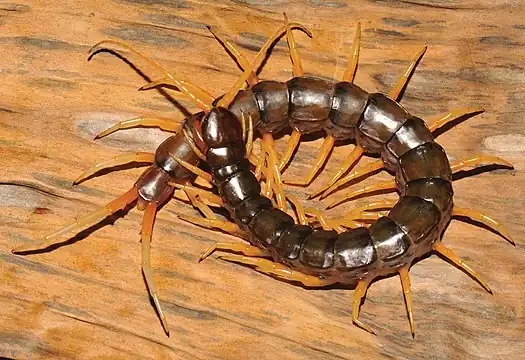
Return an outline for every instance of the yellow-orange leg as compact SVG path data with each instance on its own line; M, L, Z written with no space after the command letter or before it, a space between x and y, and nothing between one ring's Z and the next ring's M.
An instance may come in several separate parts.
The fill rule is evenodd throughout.
M347 183L353 180L373 173L382 169L383 165L382 160L378 160L363 166L359 167L341 179L331 186L321 195L321 199L325 198L333 192L338 188Z
M280 171L282 171L288 164L293 154L297 148L301 138L301 133L294 129L290 135L290 136L287 142L286 148L281 159L279 166Z
M332 284L333 282L314 276L305 274L292 269L282 264L274 262L270 260L262 258L254 258L233 254L231 255L223 255L218 258L231 262L254 266L256 271L271 275L284 280L299 282L308 287L323 287Z
M326 163L327 159L333 148L335 143L335 138L329 134L325 138L318 154L314 165L309 174L302 180L284 180L285 184L304 186L308 186L324 164Z
M461 208L454 205L452 216L456 216L465 217L473 220L483 224L492 229L498 233L510 243L515 246L515 242L512 240L508 231L504 226L495 220L488 216L480 212L473 209L467 208Z
M471 117L483 113L485 110L481 107L465 107L463 108L454 109L449 112L445 114L433 116L428 118L426 123L430 124L428 129L433 132L450 122L454 121L462 117L467 117L465 116Z
M492 294L493 293L487 282L484 280L473 270L460 258L448 248L444 246L441 242L436 241L432 246L433 250L440 254L470 275L488 292Z
M246 239L250 236L245 231L241 229L235 224L231 222L218 219L214 219L204 218L189 216L180 215L179 218L184 221L185 221L210 229L219 229L225 232L242 238Z
M206 157L195 143L193 139L193 135L189 134L185 127L182 127L182 131L188 143L194 152L201 160L206 161Z
M263 136L263 148L268 155L268 159L267 157L269 172L270 176L273 177L274 183L275 193L278 206L281 210L286 211L286 198L282 184L281 174L279 168L279 164L277 155L274 148L273 138L270 133L264 133ZM270 185L267 186L270 187Z
M406 308L410 326L411 333L413 338L415 337L415 328L413 316L412 306L412 302L411 283L409 275L409 265L404 265L406 266L401 267L398 271L400 278L403 291Z
M207 111L212 108L212 104L215 98L210 94L196 85L184 80L178 78L174 75L166 70L159 64L149 57L145 55L128 45L119 41L111 40L103 40L94 45L89 51L90 58L96 51L98 47L104 44L111 44L123 47L156 68L164 74L163 78L159 80L156 80L139 89L145 90L163 84L170 84L177 87L179 91L195 103L202 110Z
M510 169L514 169L513 165L506 161L502 159L495 156L487 156L478 154L466 160L459 160L451 162L450 165L453 173L463 169L473 167L488 165L500 165L506 167Z
M286 27L286 37L290 55L291 61L293 66L293 70L292 72L294 77L304 76L304 73L299 55L294 37L290 27L289 26L289 22L286 13L283 13L284 19L284 23Z
M304 210L306 211L304 212L315 217L312 220L318 219L317 220L323 229L324 230L334 230L340 233L344 232L345 230L341 225L334 220L330 220L326 219L326 217L324 213L316 209L309 208Z
M150 297L152 298L157 312L161 320L162 325L166 334L169 336L169 329L166 317L161 307L158 295L158 291L152 275L151 264L151 238L157 209L156 204L149 204L145 210L142 223L141 236L142 260L141 259L142 270L146 283Z
M403 92L403 90L406 86L416 67L419 62L425 53L427 49L426 45L425 47L416 54L412 60L409 66L405 72L400 78L393 89L389 92L389 96L396 101L399 101Z
M360 158L365 150L358 144L352 151L349 155L340 166L337 172L333 177L328 183L327 185L320 188L310 195L309 194L309 199L313 198L317 196L326 191L336 183L347 171L351 169L352 165L356 163Z
M379 201L371 202L363 206L355 208L348 212L340 222L344 227L354 228L362 226L366 226L366 224L360 222L354 221L358 219L369 220L375 220L380 217L386 215L386 213L378 210L383 209L390 209L396 204L396 200L381 200Z
M356 27L356 31L351 51L351 55L349 58L347 68L343 75L342 80L348 82L353 83L357 69L358 65L360 49L361 29L361 25L359 21Z
M208 29L221 45L222 44L225 48L233 57L243 70L251 67L251 65L248 61L240 52L234 44L229 41L216 30L210 27L211 26L206 26ZM252 69L254 70L250 76L248 77L247 82L250 86L252 86L259 82L259 79L255 73L256 69Z
M394 179L393 180L385 181L377 184L369 185L354 191L346 195L341 199L334 202L327 206L327 209L330 209L342 203L358 196L378 191L391 190L397 190L397 185Z
M367 289L370 285L371 279L363 279L358 282L353 295L352 302L352 320L354 324L366 331L374 335L377 335L371 329L370 327L359 320L359 315L361 303L366 294Z
M82 173L73 183L74 185L79 183L91 176L102 170L131 163L144 164L143 166L150 164L154 162L155 154L151 153L143 152L137 152L135 153L125 154L116 156L108 160L98 164Z
M221 251L225 250L240 253L246 256L255 257L260 257L271 256L265 251L257 247L247 244L240 243L222 242L216 242L205 251L200 257L199 262L203 261L205 259L210 256L213 252L217 251Z
M138 196L137 189L134 187L121 196L95 211L77 220L45 237L43 243L26 246L19 246L12 250L13 253L20 253L45 249L55 244L55 240L68 233L76 234L83 230L95 225L109 216L124 208L129 204L136 200Z
M175 188L183 190L187 192L190 192L199 196L200 198L205 199L216 206L222 207L224 205L222 199L217 195L207 190L202 189L192 186L188 184L183 184L175 182L168 182L168 185L175 187Z
M125 120L120 122L119 122L111 127L96 135L94 139L99 139L120 130L133 128L140 127L156 127L162 129L160 130L176 133L180 127L180 123L172 119L159 118L155 117L143 116Z
M302 225L306 225L307 223L307 219L305 214L304 209L301 203L297 198L295 195L287 195L287 199L292 205L294 207L297 218L298 223Z
M169 153L169 156L176 161L176 162L189 171L205 180L207 183L208 187L212 187L213 185L213 178L211 174L204 171L196 166L193 165L179 158L172 153Z
M187 194L189 199L193 206L200 210L206 218L211 219L217 219L216 215L211 209L199 196L199 195L195 194L192 192L187 190Z

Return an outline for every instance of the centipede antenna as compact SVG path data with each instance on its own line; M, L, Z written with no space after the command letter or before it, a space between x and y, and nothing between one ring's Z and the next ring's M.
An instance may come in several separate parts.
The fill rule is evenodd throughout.
M248 244L228 242L216 242L205 251L200 257L199 262L203 261L205 259L210 256L213 252L218 251L224 251L224 250L243 254L243 255L251 257L266 257L271 256L269 253L257 247Z
M206 26L207 28L221 45L226 49L229 54L231 54L234 59L239 65L243 71L246 69L250 68L255 70L248 61L237 48L234 44L229 41L216 30L209 26ZM260 81L258 77L253 70L252 74L248 77L247 82L251 87L256 84Z
M432 116L427 119L427 123L429 123L429 131L434 132L442 127L448 123L449 123L464 117L469 118L477 115L482 113L486 110L481 107L467 107L461 108L454 109L444 114Z
M389 93L389 96L396 101L399 101L406 86L416 67L419 62L427 50L427 46L426 46L415 55L405 73L401 76L396 85Z
M55 244L55 240L68 233L76 234L85 229L97 224L109 216L123 209L137 199L138 195L137 189L133 187L125 193L99 209L77 220L45 237L43 242L39 244L26 246L19 246L11 251L16 254L34 251L43 250Z
M324 140L322 144L313 167L305 178L301 180L284 180L285 184L304 186L308 186L312 181L315 176L326 162L334 146L335 142L335 138L331 135L327 135Z
M366 331L374 335L376 335L374 331L372 331L370 327L362 322L358 319L360 310L361 303L363 298L366 294L367 289L369 286L371 280L367 280L363 279L358 282L352 298L352 320L354 324Z
M149 84L139 89L140 90L145 90L157 86L167 84L172 85L178 88L180 92L190 99L200 108L205 111L211 109L214 97L210 94L196 85L184 80L178 78L173 74L164 69L162 66L149 57L143 54L131 46L119 41L111 40L104 40L95 44L89 51L89 57L95 54L98 47L104 44L111 44L123 47L159 70L164 74L164 78L156 80Z
M179 129L180 123L172 119L157 118L157 117L142 116L126 120L119 122L111 127L96 135L94 139L96 140L106 136L120 130L133 128L140 127L156 127L162 129L160 130L176 133Z
M325 198L341 186L353 180L373 173L382 169L383 165L382 160L377 160L367 165L359 167L338 181L330 187L322 194L321 199Z
M166 317L161 307L158 295L158 291L152 276L151 263L151 239L157 208L156 204L151 203L147 205L144 214L141 231L142 257L142 271L145 279L149 294L153 301L157 312L161 320L162 325L167 336L169 336L169 328Z
M352 43L351 55L348 60L348 65L343 75L342 80L352 83L354 81L358 65L359 59L360 48L361 32L361 25L358 21L356 28L353 44Z
M489 156L485 155L477 154L468 159L464 160L459 160L451 162L450 165L453 173L463 169L472 167L476 167L488 165L499 165L510 169L514 169L513 165L505 160L495 156Z
M359 189L351 192L343 197L343 198L332 203L327 206L327 210L337 206L344 202L345 202L353 198L378 191L382 191L389 190L396 191L397 187L395 180L390 180L375 184L366 186Z
M132 153L119 155L112 158L106 161L100 163L87 170L80 175L73 183L74 186L79 183L102 170L133 163L143 164L139 166L145 166L154 162L155 154L146 152L138 152Z
M346 158L339 168L337 172L333 177L328 183L328 184L312 193L308 198L311 199L325 192L339 180L347 171L351 169L354 164L359 160L364 152L364 148L358 144Z
M412 300L411 283L409 273L409 265L407 265L402 267L398 270L400 278L403 291L406 308L410 326L411 333L413 338L415 338L415 328L413 316L412 305Z
M516 246L515 242L511 238L509 233L505 226L488 216L480 212L470 208L464 208L458 207L454 205L452 212L452 216L466 217L473 220L483 224L491 229L495 231L499 234L514 246Z
M284 24L286 27L286 37L290 55L290 57L293 67L292 73L294 77L299 77L305 75L303 70L302 65L293 34L289 26L289 22L286 13L283 13L284 20Z
M433 250L440 254L444 257L449 260L461 269L463 270L475 279L485 290L491 294L493 294L493 292L486 281L484 280L473 270L460 258L451 250L443 245L441 242L437 241L432 246Z

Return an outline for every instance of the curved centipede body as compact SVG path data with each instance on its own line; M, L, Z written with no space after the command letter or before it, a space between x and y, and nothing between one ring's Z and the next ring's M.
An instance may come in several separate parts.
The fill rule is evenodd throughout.
M245 72L228 93L218 99L189 82L177 78L129 46L113 41L104 41L124 46L164 71L164 77L143 87L147 89L164 85L174 85L203 111L184 120L180 131L163 142L153 154L138 153L123 156L101 164L81 175L77 181L82 181L101 169L136 161L152 163L128 192L99 210L48 236L38 248L45 249L64 235L81 230L100 221L136 200L138 209L145 211L141 234L144 277L165 330L169 334L166 318L162 311L151 272L149 256L152 228L157 209L172 197L176 188L183 189L191 203L205 215L206 219L185 218L190 221L229 232L247 234L250 245L217 243L203 255L201 260L216 250L239 252L244 255L224 255L224 259L253 266L259 271L287 280L300 282L307 286L319 287L335 283L356 285L352 303L352 319L355 324L370 332L370 328L358 319L359 307L369 285L376 277L400 273L411 329L414 334L410 286L408 271L414 260L432 251L440 253L475 278L490 292L488 285L449 249L441 243L441 235L453 214L470 217L494 228L511 241L503 227L487 216L469 209L458 209L453 205L452 171L488 161L508 167L512 166L496 157L477 156L472 159L450 164L443 148L434 141L431 131L454 119L483 112L478 108L467 108L453 111L441 117L429 128L423 120L408 113L399 103L400 95L424 50L418 53L390 95L370 94L353 83L359 52L360 29L358 25L348 69L340 83L304 76L291 30L302 26L285 20L285 25L277 31L262 48L253 64L249 64L230 43L215 35L231 51ZM311 228L300 208L296 208L298 225L287 212L280 174L292 157L301 135L324 129L327 135L315 165L304 181L288 181L297 185L308 185L326 160L336 140L355 139L357 146L327 185L313 194L326 196L348 181L383 168L395 173L395 181L357 192L362 193L379 189L396 189L400 195L398 203L383 202L370 209L390 209L384 216L372 216L376 221L367 228L349 218L337 224L324 222L322 231ZM259 81L255 72L272 42L286 32L295 75L287 82ZM138 118L119 123L98 136L105 136L115 131L136 126L154 126L170 131L178 130L173 124L157 118ZM293 129L285 154L279 159L274 151L272 134L289 127ZM381 160L341 178L364 152L380 155ZM227 208L236 225L218 219L209 207L209 203ZM218 187L218 196L190 185L196 176ZM250 153L255 129L263 136L263 151L259 158ZM203 159L211 167L211 175L196 167ZM34 247L13 250L17 253L34 252ZM267 189L262 189L259 180L264 172ZM277 201L277 209L271 199L274 194ZM241 91L245 81L251 86Z

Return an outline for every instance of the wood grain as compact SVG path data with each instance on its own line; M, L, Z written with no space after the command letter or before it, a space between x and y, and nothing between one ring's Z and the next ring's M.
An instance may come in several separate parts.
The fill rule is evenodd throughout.
M525 149L525 70L525 3L511 0L350 1L271 1L123 0L76 2L14 0L0 3L0 157L3 171L0 177L0 356L22 359L194 359L520 359L525 351L525 249L522 235L525 197L524 157ZM76 242L50 252L23 257L9 253L15 245L35 243L47 233L111 200L132 186L142 169L127 169L91 179L74 188L70 183L86 168L109 157L129 151L152 151L167 135L155 130L126 130L94 142L92 136L119 120L144 114L183 119L175 103L193 112L193 106L170 91L168 97L157 91L136 92L146 81L121 59L104 52L88 63L85 56L91 45L105 38L126 41L186 79L190 79L217 95L227 90L241 72L204 27L210 24L230 36L250 59L282 20L282 12L313 30L314 39L295 35L307 74L340 79L358 20L363 26L361 61L355 82L369 91L388 92L418 50L428 44L429 49L407 89L402 102L411 113L423 117L461 106L485 106L486 113L457 125L437 138L454 160L480 153L500 156L513 163L517 170L467 173L454 183L457 205L482 210L506 224L518 245L514 248L492 232L453 220L445 235L445 243L467 260L491 285L495 294L489 295L465 274L433 255L411 268L417 338L410 336L398 277L388 278L372 284L360 317L379 334L369 335L351 324L351 291L346 289L307 290L212 257L199 265L198 257L214 241L234 238L180 222L176 215L197 213L191 206L174 200L161 210L154 229L153 271L173 334L167 338L150 303L140 271L139 228L142 214L133 208L126 216L77 237ZM279 42L260 74L265 79L289 79L291 70L285 43ZM306 173L322 140L310 139L302 144L286 175L294 178ZM330 177L353 145L347 144L336 148L329 163L310 189L286 188L303 199ZM124 56L151 78L161 75L125 51ZM328 213L335 216L368 199L360 199ZM321 201L303 202L322 209L337 196ZM370 184L391 176L382 173L362 183ZM286 137L277 144L282 152Z

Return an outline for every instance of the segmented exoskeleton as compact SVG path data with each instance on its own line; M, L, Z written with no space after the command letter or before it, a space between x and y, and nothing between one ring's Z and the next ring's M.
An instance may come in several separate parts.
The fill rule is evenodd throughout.
M235 225L218 219L206 204L225 206L241 230L249 232L251 245L224 243L217 243L204 254L203 258L218 249L242 252L250 257L233 255L223 256L227 260L254 265L260 271L310 286L322 286L333 283L357 283L353 304L353 321L364 329L371 330L358 320L359 305L372 279L378 276L400 272L412 331L413 327L408 269L414 259L433 250L441 253L477 279L488 290L488 286L475 273L440 242L440 234L454 212L474 218L506 234L498 223L472 210L454 208L452 201L452 169L443 150L434 140L423 120L409 115L396 101L424 51L420 52L389 97L382 94L369 94L352 83L357 65L360 33L358 28L348 69L343 82L335 83L304 76L291 31L294 26L304 30L304 26L287 22L271 37L250 66L232 45L215 34L232 53L245 71L226 96L216 100L209 94L191 83L177 79L154 62L126 45L113 41L98 43L112 43L124 46L163 71L164 77L147 85L143 89L168 84L176 86L183 94L192 99L203 111L184 120L182 130L162 143L154 154L140 153L118 157L87 171L76 182L85 179L101 169L132 162L153 162L130 190L98 211L48 236L38 248L47 248L60 236L83 229L98 222L136 200L138 208L145 211L141 234L144 273L148 288L167 334L168 326L160 306L150 267L150 244L153 222L158 207L172 197L175 187L185 190L189 200L205 214L206 219L184 218L189 221L235 233L240 231ZM343 231L356 223L351 221L332 226L336 229L315 231L309 226L299 204L294 200L299 225L286 212L285 195L280 182L280 173L289 161L301 135L322 129L328 134L314 168L302 184L308 184L325 161L336 139L355 138L358 145L328 185L315 194L328 193L350 179L384 167L396 172L396 182L382 183L380 188L397 188L402 198L387 214L369 227ZM289 82L259 81L254 71L270 46L286 30L295 76ZM266 172L265 194L271 197L274 191L279 208L274 208L271 200L262 194L257 176L251 172L250 158L254 128L263 136L263 152L259 158L252 156L256 175ZM176 131L173 123L162 119L144 117L121 122L97 137L105 136L117 130L137 126L156 126L166 130ZM285 154L279 160L274 150L272 134L289 126L294 129ZM381 155L383 160L340 179L364 151ZM220 197L188 185L196 175L217 185ZM453 111L439 119L435 128L459 116L477 113L483 110L475 108ZM455 165L455 169L488 161L511 166L495 157L477 157ZM211 175L196 167L200 159L205 160L212 169ZM387 208L394 204L382 202L366 209ZM35 251L33 247L16 249L17 253ZM245 81L252 87L239 92Z

